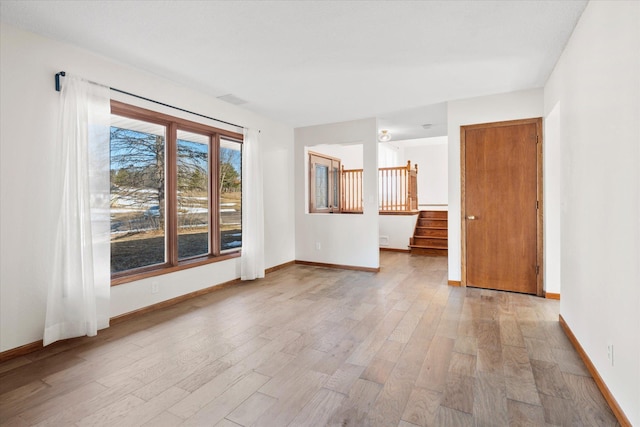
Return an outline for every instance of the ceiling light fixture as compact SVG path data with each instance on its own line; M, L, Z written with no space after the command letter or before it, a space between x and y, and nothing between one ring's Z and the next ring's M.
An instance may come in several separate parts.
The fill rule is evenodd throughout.
M388 142L391 138L391 134L387 131L389 130L381 130L378 135L378 140L381 142Z

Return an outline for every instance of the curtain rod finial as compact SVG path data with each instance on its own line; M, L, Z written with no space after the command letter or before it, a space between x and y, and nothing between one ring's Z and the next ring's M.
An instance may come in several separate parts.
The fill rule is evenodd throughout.
M59 92L60 92L61 89L60 76L64 77L66 75L65 71L61 71L55 74L55 90Z

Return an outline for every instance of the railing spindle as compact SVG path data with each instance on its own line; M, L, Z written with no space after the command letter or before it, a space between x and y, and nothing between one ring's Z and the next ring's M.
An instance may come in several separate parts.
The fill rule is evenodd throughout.
M406 166L396 167L378 168L379 212L411 212L417 209L417 164L413 171L410 160ZM342 166L341 175L341 190L342 212L363 213L363 169L346 170Z

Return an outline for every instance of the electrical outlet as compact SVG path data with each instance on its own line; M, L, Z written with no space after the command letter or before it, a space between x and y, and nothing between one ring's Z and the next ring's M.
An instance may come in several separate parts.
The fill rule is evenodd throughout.
M322 250L321 249L321 243L319 242L315 242L315 249L318 251Z
M608 344L607 347L607 358L611 366L614 366L614 348L613 344Z
M159 282L155 281L151 283L151 293L154 294L158 293L159 291Z

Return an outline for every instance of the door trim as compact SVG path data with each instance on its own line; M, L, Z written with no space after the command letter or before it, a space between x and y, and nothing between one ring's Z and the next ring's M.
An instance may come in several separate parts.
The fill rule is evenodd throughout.
M531 118L525 119L460 126L460 167L461 201L460 217L461 223L461 286L467 287L466 248L466 167L465 163L466 147L465 135L467 130L519 125L536 124L536 131L538 138L536 150L537 174L537 198L538 204L536 226L536 256L538 268L536 280L537 288L536 296L543 296L544 277L543 260L543 158L543 147L542 118Z

